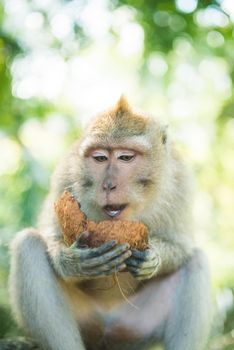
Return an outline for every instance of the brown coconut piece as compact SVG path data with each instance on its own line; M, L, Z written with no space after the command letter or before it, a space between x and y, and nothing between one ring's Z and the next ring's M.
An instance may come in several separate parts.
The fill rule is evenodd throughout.
M87 223L86 217L84 213L80 210L80 206L76 199L72 196L70 192L65 191L54 205L58 220L60 226L62 231L65 243L70 246L82 232L86 231Z
M107 220L98 222L87 220L86 215L81 211L79 203L76 200L68 191L65 191L55 204L55 209L64 238L64 240L67 245L71 245L83 232L87 231L91 234L85 236L85 239L82 235L82 244L86 244L90 247L97 247L111 240L115 240L119 243L129 243L131 248L134 248L140 250L144 250L147 248L148 240L148 231L146 227L143 223L120 220Z

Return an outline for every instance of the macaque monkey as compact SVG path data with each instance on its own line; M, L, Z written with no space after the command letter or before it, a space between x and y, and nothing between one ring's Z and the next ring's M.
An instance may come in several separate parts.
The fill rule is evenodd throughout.
M17 234L12 245L12 257L10 279L10 288L13 310L18 321L40 345L41 349L52 350L103 350L107 349L136 350L147 349L158 343L166 350L204 350L208 336L210 321L210 292L209 271L206 258L201 250L196 247L193 239L190 212L191 205L190 180L187 169L169 139L166 126L160 121L133 110L122 96L113 108L97 116L90 124L79 141L75 143L57 169L52 179L51 189L41 214L37 228L28 228ZM82 245L80 238L69 247L65 245L54 209L54 203L65 189L71 192L80 204L88 219L97 221L122 219L143 222L149 229L149 245L145 251L130 249L128 243L118 245L116 241L109 241L97 248L92 248ZM90 233L85 231L81 237Z

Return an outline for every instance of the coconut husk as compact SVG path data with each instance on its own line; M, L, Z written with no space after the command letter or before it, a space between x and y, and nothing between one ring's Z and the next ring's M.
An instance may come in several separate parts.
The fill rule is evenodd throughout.
M64 238L65 243L69 246L77 240L83 232L90 232L82 238L82 243L90 247L97 247L111 240L115 240L120 244L129 243L130 247L140 250L146 250L148 243L148 231L146 227L143 223L123 220L108 220L97 222L88 220L85 214L81 210L80 205L69 191L65 191L55 204L55 209L60 227Z

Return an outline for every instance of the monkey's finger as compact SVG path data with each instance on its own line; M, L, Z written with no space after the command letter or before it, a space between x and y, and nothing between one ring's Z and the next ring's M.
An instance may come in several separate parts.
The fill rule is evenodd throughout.
M127 267L130 266L136 267L140 267L143 263L145 261L138 259L136 259L136 258L132 256L126 260L126 263Z
M156 266L145 268L139 268L131 266L130 267L129 265L128 270L134 273L141 274L141 275L145 275L150 273L154 271L155 269L156 271Z
M119 265L114 267L110 269L101 271L99 270L92 270L83 272L84 277L85 276L94 277L106 276L111 275L117 272L119 272L125 270L126 266L125 264L121 264Z
M128 250L114 258L110 260L103 262L101 262L101 264L99 259L102 257L89 260L82 263L82 268L85 269L90 270L88 269L93 269L94 267L100 271L104 271L123 263L127 259L131 256L131 252L132 251Z
M149 248L144 251L140 251L136 249L133 249L132 252L132 256L143 261L150 260L154 260L156 257L157 256L155 250L151 248Z
M113 240L106 243L105 243L99 247L95 248L90 248L87 250L81 251L81 256L85 258L92 258L100 256L109 251L114 247L117 245L117 241Z
M75 242L75 247L78 248L89 248L88 245L88 240L91 233L89 231L85 231L81 233L79 237Z
M148 273L144 273L144 274L141 273L135 276L136 279L139 280L143 280L152 278L156 273L156 269L150 271L149 269Z
M92 258L85 261L82 264L84 268L97 266L102 265L113 259L130 249L128 248L130 247L128 243L120 245L108 252L98 257ZM128 258L131 254L131 253L129 250L129 253Z
M124 263L126 259L128 259L131 254L131 251L128 250L128 251L120 255L112 260L111 260L104 264L96 267L96 270L101 271L107 271L113 268L118 267L118 266L123 264ZM125 265L126 267L126 264Z
M136 249L132 249L132 257L135 258L142 260L142 261L145 260L146 256L146 251L140 251Z
M156 273L157 269L156 267L152 268L144 269L140 269L133 267L128 267L128 271L132 273L131 274L136 278L139 279L143 279L150 278Z
M153 267L158 265L158 263L159 263L157 258L152 259L154 260L144 261L139 259L133 258L135 257L130 257L130 258L126 260L126 265L128 266L144 268L148 268Z

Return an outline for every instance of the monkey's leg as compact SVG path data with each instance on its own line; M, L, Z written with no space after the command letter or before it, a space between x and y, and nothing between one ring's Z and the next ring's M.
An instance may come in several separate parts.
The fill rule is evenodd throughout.
M134 297L128 298L135 307L126 302L115 309L106 321L106 343L113 349L120 349L119 344L121 344L121 349L148 349L152 344L163 341L166 350L203 350L209 333L210 317L210 288L209 273L206 260L202 252L197 250L187 263L177 271L169 275L151 279L147 281Z
M169 318L166 325L164 340L166 350L200 350L204 349L210 330L211 302L210 279L209 270L205 255L200 250L196 250L194 254L185 266L182 267L180 271L180 280L175 292L173 299L174 299Z
M57 282L56 277L48 259L45 243L35 229L26 229L18 234L12 244L12 257L10 279L10 289L13 309L20 324L27 329L43 349L50 350L83 350L84 348L74 317L69 307L61 288Z
M172 297L176 289L180 279L180 271L177 271L169 275L149 280L141 285L143 286L132 296L128 298L129 302L124 302L119 306L117 306L107 315L105 323L105 337L106 349L110 348L114 350L122 349L123 350L143 350L147 349L152 345L161 341L162 341L167 320L170 314L173 302Z

